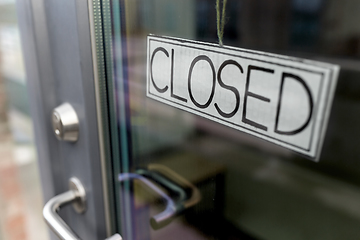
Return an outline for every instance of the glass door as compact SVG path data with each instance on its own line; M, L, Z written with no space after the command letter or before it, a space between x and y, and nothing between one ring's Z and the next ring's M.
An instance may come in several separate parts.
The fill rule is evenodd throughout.
M358 118L359 106L359 83L360 29L358 25L360 4L355 1L308 0L304 1L228 0L226 4L223 41L226 46L262 51L268 53L310 59L339 65L341 69L320 157L317 162L286 148L189 112L147 97L147 85L148 61L153 61L148 56L148 36L160 36L218 44L216 0L112 0L103 2L105 47L110 112L113 174L115 179L114 196L117 209L117 228L126 240L133 239L345 239L357 239L359 235L360 211L360 156L357 139L360 133ZM168 74L172 69L172 64L164 62L163 68ZM171 52L159 50L163 57L171 59ZM158 85L160 91L174 86ZM197 102L206 103L203 99L197 98Z

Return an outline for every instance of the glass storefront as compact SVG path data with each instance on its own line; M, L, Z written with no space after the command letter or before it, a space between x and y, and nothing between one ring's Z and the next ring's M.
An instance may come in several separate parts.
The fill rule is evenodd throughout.
M355 239L359 236L360 206L359 158L357 137L360 132L357 122L359 109L358 87L360 43L358 22L360 5L357 1L293 0L268 1L264 0L228 0L226 7L226 22L224 30L224 45L338 64L341 69L324 143L319 162L315 162L284 148L209 120L164 104L146 97L147 36L151 34L214 43L218 43L215 0L118 0L102 5L111 12L111 23L104 21L113 31L106 32L108 41L108 60L110 103L115 99L111 133L113 138L113 168L115 176L125 173L135 173L146 176L159 184L175 203L183 206L166 226L152 227L148 222L167 207L169 202L140 180L117 183L122 188L115 195L119 213L118 226L125 239ZM198 190L199 198L188 208L183 203L192 198ZM167 179L183 191L185 196L166 185ZM187 184L178 182L178 176L195 187L196 191Z

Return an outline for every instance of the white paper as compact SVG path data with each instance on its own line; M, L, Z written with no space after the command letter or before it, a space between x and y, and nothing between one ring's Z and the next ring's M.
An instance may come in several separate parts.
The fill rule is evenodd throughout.
M149 35L147 45L147 96L172 106L203 117L285 147L316 160L320 153L328 119L339 70L339 66L331 64L278 55L267 53L200 42L173 38Z

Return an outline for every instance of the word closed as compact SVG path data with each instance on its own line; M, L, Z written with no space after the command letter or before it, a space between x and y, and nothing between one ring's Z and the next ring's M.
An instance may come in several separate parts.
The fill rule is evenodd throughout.
M264 139L300 153L317 160L323 140L338 74L339 67L335 65L266 53L229 47L223 47L213 44L149 35L147 45L147 96L151 98L167 104Z

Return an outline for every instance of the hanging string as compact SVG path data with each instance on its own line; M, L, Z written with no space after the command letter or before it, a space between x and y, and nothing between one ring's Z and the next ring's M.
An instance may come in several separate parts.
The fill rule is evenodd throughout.
M223 0L222 12L220 15L220 0L216 0L216 4L217 20L217 33L220 47L221 46L223 46L223 38L225 22L225 13L227 0Z

